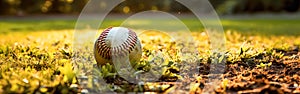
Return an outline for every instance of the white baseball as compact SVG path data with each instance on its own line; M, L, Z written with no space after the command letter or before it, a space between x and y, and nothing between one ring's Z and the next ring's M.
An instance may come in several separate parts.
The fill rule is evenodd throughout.
M113 64L114 59L127 58L127 60L129 60L131 65L134 66L133 64L135 64L140 61L140 60L142 53L140 41L137 36L136 33L131 30L127 28L121 27L111 27L104 30L96 41L94 47L94 54L96 61L98 65L104 65L108 63Z

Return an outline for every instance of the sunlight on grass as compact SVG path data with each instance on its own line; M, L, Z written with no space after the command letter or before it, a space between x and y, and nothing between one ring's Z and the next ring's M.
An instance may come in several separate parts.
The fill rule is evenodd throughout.
M72 39L74 32L71 30L63 30L61 31L55 31L23 32L16 32L0 35L1 39L2 37L0 48L0 66L1 70L0 81L1 91L7 93L54 92L78 92L75 90L69 87L77 82L73 74L70 70L70 59L75 54L71 51L73 47L72 43L73 39ZM149 33L139 38L142 40L143 50L143 57L140 64L138 66L142 68L142 70L148 70L147 64L158 58L154 56L156 51L151 48L162 49L163 56L168 57L165 63L165 68L163 72L162 81L172 81L172 79L183 79L182 76L176 74L176 71L185 72L192 70L189 66L181 65L190 63L194 60L204 62L210 62L210 54L209 50L210 48L207 35L205 33L191 32L195 40L194 42L200 54L195 56L189 55L181 57L177 50L179 50L181 46L187 46L191 45L183 40L174 42L177 44L172 46L172 41L168 40L171 38L151 39L151 38L153 33ZM291 47L300 45L300 37L292 36L288 37L280 36L271 36L267 37L255 36L246 36L242 35L238 32L232 31L227 31L226 35L227 39L227 62L231 63L247 61L247 64L261 65L268 64L264 62L270 62L269 55L279 58L284 58L280 52L274 52L274 49L280 49L286 51ZM93 56L85 56L86 53L92 53L84 49L86 45L82 45L82 49L78 55L89 58L93 58ZM106 71L107 73L101 75L110 79L112 75L104 75L113 73L113 71ZM129 87L121 87L117 90L129 91L133 91ZM186 58L190 58L193 57L198 57L192 60L184 59ZM185 34L177 34L184 39ZM261 55L261 59L253 59ZM151 40L144 40L147 36ZM149 83L146 87L152 87ZM137 90L147 90L147 88ZM88 61L92 63L96 61ZM135 88L141 88L140 86ZM52 88L58 88L56 89L50 89Z
M93 68L95 63L91 49L86 49L94 46L93 44L85 45L78 45L74 44L74 26L77 21L71 20L4 20L0 22L0 26L6 28L0 28L0 93L43 93L47 92L64 93L69 93L80 92L77 86L79 80L76 79L72 71L71 62L78 57L86 58L86 60L77 60L80 62L88 62ZM222 22L225 30L226 44L226 56L216 56L220 61L225 60L229 64L233 64L237 63L246 65L251 68L263 69L267 69L278 61L296 57L294 55L290 57L288 51L297 50L300 46L300 19L287 20L271 19L223 19ZM202 32L203 28L200 22L187 18L182 20L188 27L192 31L191 34L194 40L192 42L185 40L187 36L192 37L187 34L178 32L171 32L182 40L175 41L169 36L155 31L139 29L140 30L133 30L139 33L143 31L148 31L139 37L143 46L143 55L141 60L136 69L143 71L149 71L151 68L159 66L163 69L162 76L159 80L160 82L177 80L185 82L188 79L197 79L204 80L198 76L194 76L200 74L178 74L181 73L188 73L192 70L196 70L199 66L212 63L212 56L210 50L211 49L209 39L206 32ZM139 92L146 91L161 92L171 85L158 85L145 82L144 86L138 85L130 85L124 81L114 82L120 80L115 78L116 74L112 66L108 64L103 67L102 72L98 72L97 76L101 76L106 79L108 79L109 89L118 92L130 91ZM118 19L109 19L104 21L100 28L99 32L92 32L88 30L83 30L87 40L82 40L82 42L96 39L101 32L103 28L120 25L122 21ZM177 24L162 20L152 20L153 22L146 22L142 20L129 21L129 24L138 25L157 23L170 25L170 28L176 27ZM189 51L189 49L183 49L183 47L196 48L199 54L187 54L181 53L182 50ZM199 90L200 83L184 83L192 88L191 91L195 91ZM231 83L225 79L221 86L222 90L226 92L226 85ZM91 77L87 77L88 81L88 87L93 87L95 80L91 80ZM73 51L74 45L80 47L79 51ZM196 66L186 66L188 65L198 65Z
M272 35L290 35L295 36L300 35L300 19L286 19L282 20L278 19L222 19L221 21L223 25L224 30L226 31L230 30L232 31L239 32L244 35L267 35L265 36ZM0 22L0 26L5 28L0 28L0 33L19 32L31 32L49 30L59 30L74 29L75 27L76 21L74 20L46 20L48 19L42 20L17 20L9 19L7 20L3 20ZM192 31L197 31L195 32L203 31L203 27L200 22L195 19L188 18L184 18L180 20ZM142 20L132 21L129 23L132 24L140 25L145 24L170 24L170 28L175 26L176 28L176 23L175 25L168 21L160 20L162 19L158 20L153 19L152 22L146 22ZM118 19L106 19L99 28L106 28L110 26L119 26L122 22L124 20ZM211 23L206 23L209 24Z

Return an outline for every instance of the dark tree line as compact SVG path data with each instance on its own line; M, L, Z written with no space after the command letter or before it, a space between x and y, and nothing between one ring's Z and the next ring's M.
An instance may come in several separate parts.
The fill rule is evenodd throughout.
M3 15L14 15L33 14L39 14L48 13L63 14L76 13L80 13L80 12L88 1L89 0L0 0L0 14Z
M89 0L0 0L0 15L15 15L38 14L69 14L80 13L80 12ZM295 12L299 11L300 5L300 0L209 0L215 8L220 14L233 14L246 13L267 12ZM158 10L172 12L180 12L182 13L189 12L189 9L174 0L126 0L114 8L112 12L117 13L133 13L140 12L146 10ZM94 10L102 8L103 7L98 7Z

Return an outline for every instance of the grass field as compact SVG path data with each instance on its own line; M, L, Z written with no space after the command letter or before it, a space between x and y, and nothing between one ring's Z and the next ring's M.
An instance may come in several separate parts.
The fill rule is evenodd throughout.
M229 18L225 18L221 20L223 27L225 31L231 30L232 31L238 32L244 35L244 34L257 35L289 35L296 36L300 35L299 28L300 30L299 24L300 26L300 18L290 19L279 18L265 19L261 18L247 19ZM0 26L2 27L6 27L0 29L0 33L19 32L45 31L46 30L68 30L73 29L75 28L76 20L75 18L63 19L54 19L56 18L49 19L45 18L35 19L29 18L31 19L16 19L10 18L8 19L4 19L0 20ZM192 31L200 31L204 28L203 27L200 22L194 19L188 18L183 18L182 21ZM102 28L108 27L111 26L119 26L122 22L123 21L116 18L112 18L114 19L109 19L105 20L101 27ZM167 21L161 20L157 20L157 23L163 23ZM136 23L141 23L137 21Z
M1 39L0 43L0 93L67 93L86 92L85 89L93 92L95 88L104 88L104 86L97 86L96 81L92 80L88 77L87 86L83 86L78 80L73 72L71 61L72 58L81 57L87 58L87 60L79 62L89 62L92 66L96 63L92 58L90 49L85 49L93 45L81 45L82 49L78 52L73 50L73 28L77 21L70 19L48 20L16 19L0 20L0 35ZM213 92L226 93L239 92L254 93L268 91L291 93L295 93L299 92L300 78L300 48L300 19L254 19L223 19L221 20L225 30L226 42L226 57L216 56L217 59L227 61L225 72L221 76L221 82ZM161 68L164 70L161 77L158 82L152 82L135 85L122 80L116 76L110 65L106 65L99 74L106 79L110 90L118 92L163 92L167 93L182 92L198 93L204 91L204 86L209 86L207 81L210 76L208 73L210 69L219 69L217 68L209 67L209 64L213 64L210 50L209 39L206 34L202 32L200 23L188 18L182 21L193 31L191 34L195 40L193 44L184 40L174 42L170 41L170 37L153 31L140 36L143 46L143 55L141 60L136 69L143 71L148 71L152 66L166 65ZM104 23L103 27L114 26L120 25L121 21L117 19L111 19ZM199 54L188 54L180 53L183 47L193 48L197 49ZM183 74L192 71L199 69L195 74ZM185 34L177 34L183 39L185 39ZM157 56L158 51L163 54ZM158 36L154 39L150 37ZM198 65L193 67L188 65ZM162 57L163 61L160 61ZM288 87L295 86L292 88Z

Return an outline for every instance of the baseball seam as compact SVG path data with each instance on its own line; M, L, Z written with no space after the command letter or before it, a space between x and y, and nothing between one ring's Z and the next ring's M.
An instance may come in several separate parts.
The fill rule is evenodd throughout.
M112 28L113 27L110 27L103 31L97 40L96 49L97 50L99 55L104 58L107 59L111 59L112 56L124 56L134 50L134 48L136 45L137 40L137 36L136 36L135 32L134 32L129 29L128 28L129 32L128 30L129 34L128 37L125 42L120 45L115 47L111 47L106 44L105 41L108 34ZM114 52L114 54L111 53Z

